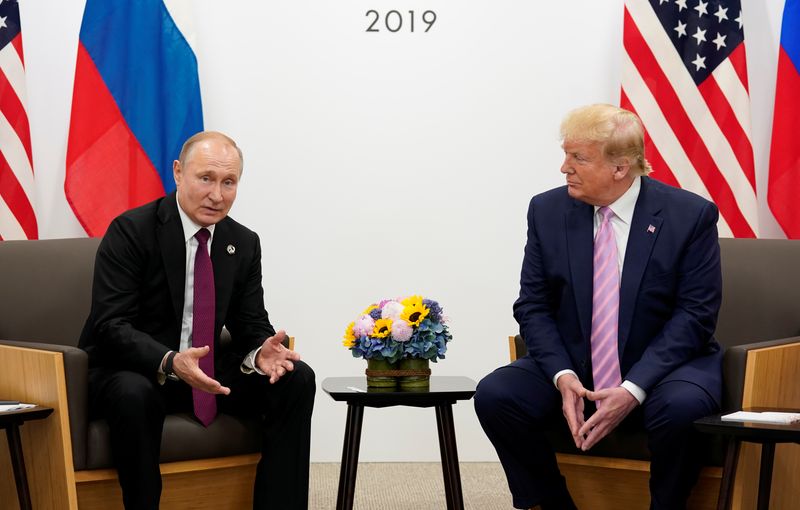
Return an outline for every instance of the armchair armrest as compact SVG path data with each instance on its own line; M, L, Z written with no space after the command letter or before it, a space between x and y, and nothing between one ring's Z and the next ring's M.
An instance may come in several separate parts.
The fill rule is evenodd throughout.
M74 466L84 466L86 462L86 451L88 424L88 356L86 352L76 347L54 344L0 340L0 345L12 347L62 353L66 391L67 408ZM37 381L28 381L24 384L41 384Z
M768 404L747 403L745 397L746 376L748 369L748 359L751 353L763 349L777 349L792 356L796 364L798 355L800 355L800 336L780 339L764 341L733 346L726 349L723 360L723 412L729 412L739 410L744 406L759 406ZM776 381L781 379L780 374L776 372L772 375ZM791 385L792 378L783 381Z

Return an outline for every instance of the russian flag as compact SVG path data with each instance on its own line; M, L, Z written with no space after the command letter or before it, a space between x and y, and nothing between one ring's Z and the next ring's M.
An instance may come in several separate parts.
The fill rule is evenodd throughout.
M778 64L769 171L768 202L774 216L786 234L787 238L796 239L800 238L800 202L797 197L800 190L800 145L797 141L797 135L800 131L800 0L787 0L784 7Z
M176 11L178 2L158 0L87 0L80 32L66 163L65 192L72 209L89 236L102 236L113 218L126 210L157 198L176 189L172 174L172 161L176 159L185 140L203 128L202 111L196 56L175 21L184 17Z

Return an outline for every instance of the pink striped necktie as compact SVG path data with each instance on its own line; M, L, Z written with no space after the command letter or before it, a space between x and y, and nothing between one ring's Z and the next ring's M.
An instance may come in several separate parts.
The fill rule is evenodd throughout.
M598 212L603 216L594 241L594 255L593 262L594 268L591 336L591 350L594 386L594 391L620 386L621 380L618 351L618 330L619 290L620 282L618 262L618 253L614 234L610 222L614 212L607 207L601 207Z
M208 250L208 241L211 233L205 228L201 228L195 235L199 243L195 257L194 270L192 347L200 348L207 345L210 349L208 354L199 360L199 366L208 377L214 378L214 337L215 315L215 290L213 269ZM217 413L216 396L193 387L192 392L195 415L201 422L206 427L213 421Z

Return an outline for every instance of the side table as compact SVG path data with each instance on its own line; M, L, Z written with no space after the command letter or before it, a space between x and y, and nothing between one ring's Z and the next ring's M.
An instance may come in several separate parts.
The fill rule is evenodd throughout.
M42 419L48 416L53 412L53 408L36 406L31 408L10 411L0 412L0 429L5 429L6 431L12 465L19 502L20 510L32 510L31 501L24 461L20 431L20 426L26 421Z
M336 401L346 402L348 406L336 510L352 510L354 501L355 486L364 407L373 407L377 408L395 406L426 407L435 407L446 500L448 510L464 510L452 409L452 405L458 401L471 399L475 392L476 382L466 377L446 376L431 376L428 390L403 392L398 389L387 391L382 388L377 391L367 388L366 379L362 377L337 377L324 379L321 388Z
M767 510L769 506L775 447L776 443L800 443L800 423L786 424L775 424L735 421L721 421L721 413L696 420L694 424L697 429L702 432L727 436L726 454L723 469L723 473L718 501L718 510L726 510L730 507L733 491L733 485L742 441L762 444L760 464L757 509L762 510ZM762 411L766 409L751 409L755 411ZM793 411L785 409L781 411Z

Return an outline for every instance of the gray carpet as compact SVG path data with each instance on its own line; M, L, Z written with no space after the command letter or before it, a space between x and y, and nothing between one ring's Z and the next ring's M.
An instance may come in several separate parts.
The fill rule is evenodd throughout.
M360 463L358 467L354 510L409 510L446 509L441 465L437 463ZM499 463L484 463L462 462L460 468L465 510L512 510L511 498L503 471ZM313 510L335 510L338 485L339 463L312 463L311 468L309 508Z

